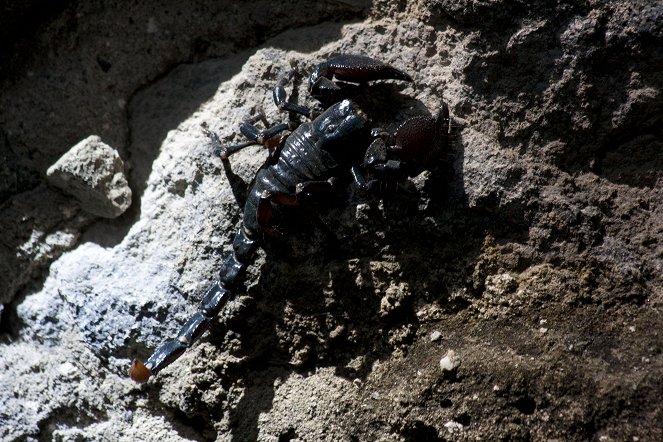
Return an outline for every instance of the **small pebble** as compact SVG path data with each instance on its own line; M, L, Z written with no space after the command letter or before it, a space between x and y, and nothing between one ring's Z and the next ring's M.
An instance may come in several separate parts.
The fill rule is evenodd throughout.
M464 429L463 425L455 421L449 421L444 424L444 425L447 430L451 433L454 433L462 431Z
M443 372L451 371L457 368L460 364L460 358L456 354L454 350L448 350L444 357L441 358L440 363L440 367Z
M58 372L62 375L66 377L70 377L74 375L77 371L77 368L70 362L64 362L58 366Z

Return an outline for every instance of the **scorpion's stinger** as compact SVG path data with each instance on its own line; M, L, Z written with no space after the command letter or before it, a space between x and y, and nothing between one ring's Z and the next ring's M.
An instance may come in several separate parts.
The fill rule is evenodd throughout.
M134 359L131 366L129 370L129 374L132 380L139 383L143 383L147 381L152 374L152 372L142 361L138 359Z
M203 334L213 320L234 294L230 289L240 283L243 277L246 268L252 261L259 242L255 239L251 239L243 227L240 228L233 242L233 251L225 260L220 270L218 280L207 290L197 311L183 326L175 339L166 342L156 349L145 363L137 359L134 360L129 370L129 375L134 381L142 383L147 381L151 375L155 374L173 362Z

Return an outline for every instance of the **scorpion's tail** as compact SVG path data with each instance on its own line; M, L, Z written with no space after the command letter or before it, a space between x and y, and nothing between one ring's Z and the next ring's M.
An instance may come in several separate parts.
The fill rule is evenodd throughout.
M220 312L234 294L232 289L241 283L247 266L252 263L258 244L257 239L251 239L245 228L241 226L233 242L233 251L225 260L220 271L218 280L207 290L197 311L184 325L175 338L166 342L156 349L152 355L144 362L134 359L128 373L134 381L142 383L147 381L151 375L155 374L173 362L203 334L209 326L211 322Z

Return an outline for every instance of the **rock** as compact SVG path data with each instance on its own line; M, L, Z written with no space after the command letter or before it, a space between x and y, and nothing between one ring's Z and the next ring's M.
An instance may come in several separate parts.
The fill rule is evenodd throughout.
M80 202L82 208L91 214L106 218L114 218L125 212L131 203L131 191L124 173L124 163L116 150L101 141L99 137L93 135L83 140L75 145L47 170L47 176L50 183L76 198Z
M625 1L523 2L465 0L302 2L201 2L193 7L175 2L109 3L105 8L70 2L49 10L23 32L3 33L0 70L0 153L7 163L0 171L0 321L0 440L388 440L435 440L445 436L473 440L595 440L660 440L662 293L661 96L661 5ZM242 196L267 154L257 145L233 156L227 165L214 156L200 126L204 122L227 144L243 141L235 130L244 117L262 105L271 124L287 120L270 98L274 82L294 64L304 73L333 53L365 53L413 74L414 83L376 82L362 91L372 123L393 131L407 116L436 111L443 99L451 106L455 140L441 160L420 176L375 196L344 187L327 210L285 213L284 238L268 240L247 273L247 282L194 347L141 387L125 376L132 357L144 357L179 328L193 312L227 252L240 221ZM136 204L124 217L88 221L71 198L45 184L45 170L71 146L92 132L97 134L126 157ZM443 356L427 330L437 330L454 352ZM295 83L294 100L310 105L305 79ZM462 355L462 371L451 380L443 369L458 367L455 355Z
M449 372L453 371L459 367L460 363L460 359L454 350L448 350L446 354L440 359L439 363L440 369L444 372Z
M449 421L444 424L444 426L448 432L454 434L454 433L458 433L463 431L464 427L463 425L457 422L453 421Z

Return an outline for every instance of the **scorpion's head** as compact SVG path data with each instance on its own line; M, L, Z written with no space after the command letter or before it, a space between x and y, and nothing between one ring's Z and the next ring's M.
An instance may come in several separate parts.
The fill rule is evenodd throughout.
M340 142L354 141L369 131L367 127L367 116L351 101L346 99L335 104L330 107L313 121L314 131L319 137L319 142L327 149Z

